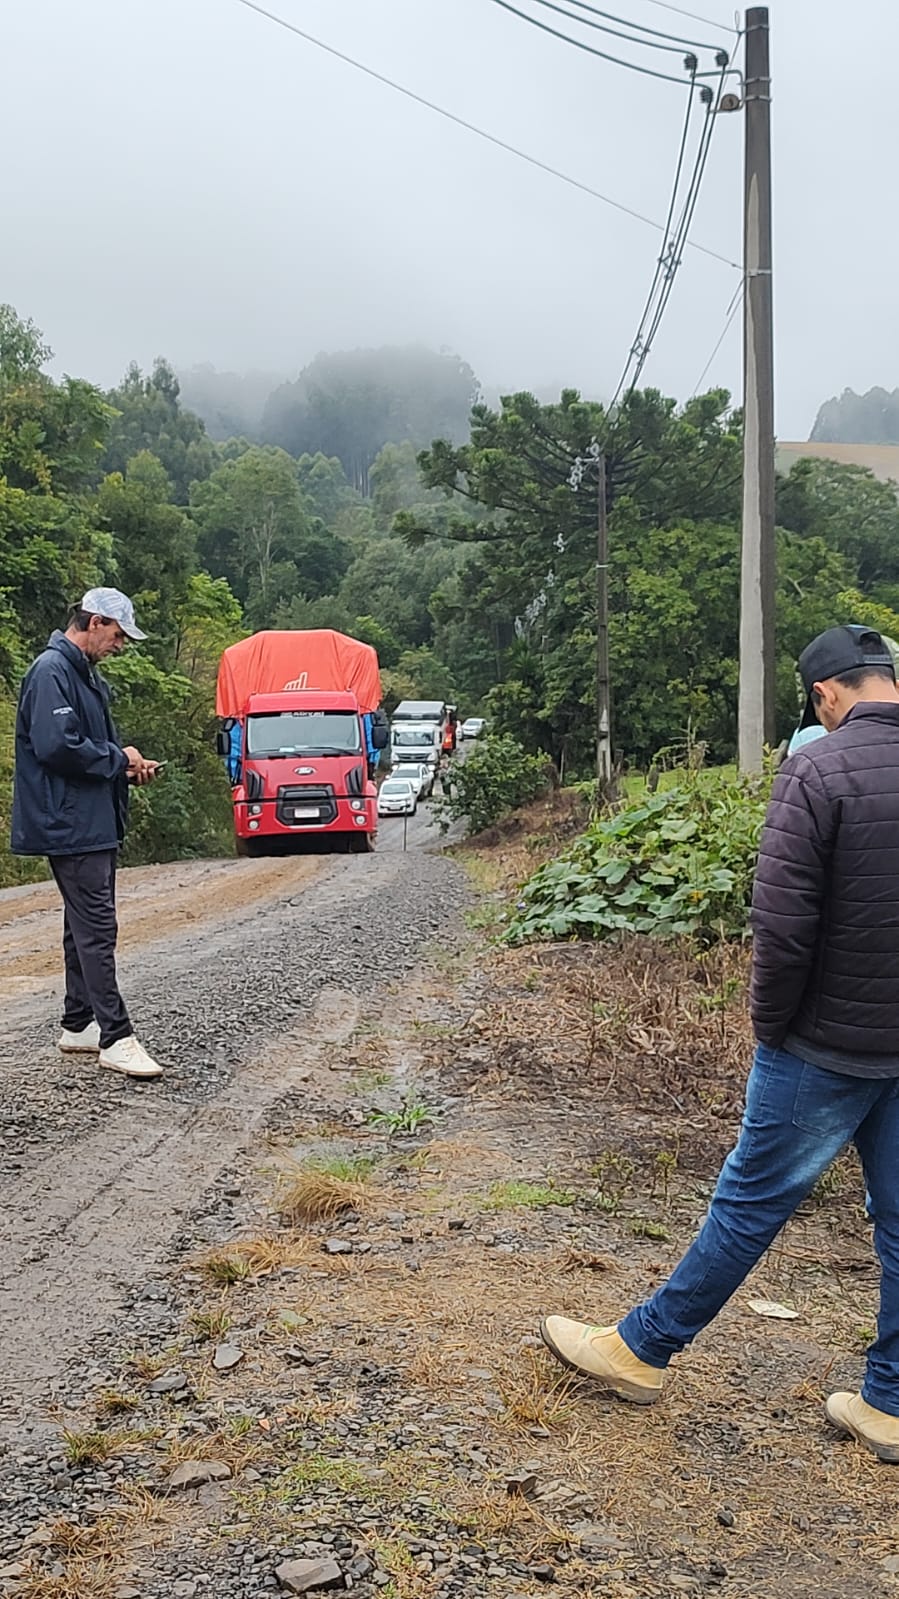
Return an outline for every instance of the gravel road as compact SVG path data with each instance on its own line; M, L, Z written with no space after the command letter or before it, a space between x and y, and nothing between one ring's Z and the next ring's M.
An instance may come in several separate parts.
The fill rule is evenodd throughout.
M8 993L0 1048L0 1335L5 1370L0 1415L14 1422L56 1387L66 1359L112 1314L165 1250L180 1221L282 1096L303 1092L309 1053L325 1040L339 1041L368 1009L377 1015L385 1003L385 985L412 969L423 948L446 928L467 895L463 874L436 846L439 837L424 808L408 827L404 851L402 822L384 821L374 856L188 863L121 874L122 983L139 1036L168 1069L160 1084L136 1085L100 1071L92 1059L62 1058L55 1049L61 989L59 908L48 885L0 894L0 976Z

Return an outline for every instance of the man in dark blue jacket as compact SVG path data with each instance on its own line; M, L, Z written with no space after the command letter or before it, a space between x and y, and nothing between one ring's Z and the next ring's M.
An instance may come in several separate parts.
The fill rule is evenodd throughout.
M95 669L100 660L122 652L129 638L142 641L146 636L136 625L132 601L117 589L91 589L73 611L66 633L54 631L44 652L34 661L22 684L16 721L12 848L19 855L46 855L63 899L66 993L60 1049L68 1053L99 1053L100 1064L134 1078L158 1077L162 1070L137 1041L117 982L115 956L117 931L115 885L117 853L124 835L129 783L144 784L155 778L159 763L145 760L134 746L122 746L109 712L109 690Z
M660 1396L667 1364L714 1318L845 1145L853 1141L862 1160L882 1277L877 1336L868 1350L863 1390L831 1394L825 1407L830 1421L889 1463L899 1463L899 872L899 694L891 649L879 633L858 624L829 629L805 648L798 664L808 698L803 726L817 718L829 734L788 758L776 776L761 842L753 892L753 972L749 1004L757 1042L739 1143L727 1158L700 1233L665 1283L617 1324L603 1327L552 1315L542 1325L543 1340L558 1359L627 1399L650 1405Z

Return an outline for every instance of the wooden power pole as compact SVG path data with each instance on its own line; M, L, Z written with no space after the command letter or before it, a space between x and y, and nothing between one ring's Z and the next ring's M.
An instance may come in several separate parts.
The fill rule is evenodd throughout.
M761 768L765 743L773 743L775 728L774 608L775 604L775 518L771 162L771 97L768 8L752 7L745 14L744 307L744 442L738 731L739 769L751 772Z

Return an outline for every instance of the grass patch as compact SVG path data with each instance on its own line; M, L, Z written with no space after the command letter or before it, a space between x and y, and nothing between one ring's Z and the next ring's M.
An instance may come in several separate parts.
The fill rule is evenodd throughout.
M228 1334L233 1320L223 1306L208 1310L191 1312L190 1322L195 1342L219 1341Z
M76 1557L66 1562L63 1572L55 1573L37 1573L27 1577L15 1588L19 1599L115 1599L116 1592L123 1586L123 1567L114 1565L109 1559L93 1560L89 1558Z
M378 1164L378 1156L357 1154L356 1155L313 1158L307 1164L307 1170L320 1174L334 1177L345 1182L360 1183L368 1181Z
M518 1180L495 1182L482 1202L485 1209L497 1211L520 1208L531 1208L540 1209L554 1206L569 1207L575 1204L577 1196L574 1192L558 1188L551 1182L541 1184Z
M139 1407L141 1402L140 1397L132 1393L112 1389L103 1391L98 1398L96 1406L98 1415L102 1417L112 1417L131 1413Z
M202 1264L202 1271L211 1282L219 1286L226 1287L233 1285L249 1276L250 1270L248 1263L244 1257L232 1251L222 1251L209 1256Z
M262 1235L254 1238L235 1239L221 1250L205 1257L199 1264L205 1275L218 1286L227 1287L249 1278L257 1279L271 1274L285 1267L298 1265L308 1258L308 1242L294 1237Z
M293 1226L331 1220L341 1215L358 1210L366 1203L368 1197L362 1180L334 1174L325 1170L308 1169L300 1172L287 1183L279 1203L279 1211L282 1221Z
M630 1225L630 1231L634 1237L667 1242L671 1242L671 1234L668 1228L662 1224L654 1222L645 1218L635 1218Z
M569 1400L571 1378L564 1373L554 1372L549 1376L545 1359L534 1351L526 1350L524 1356L505 1383L499 1385L505 1408L506 1419L514 1428L527 1430L535 1426L557 1431L566 1425L572 1416L573 1407Z
M119 1444L121 1435L100 1430L79 1432L64 1428L62 1434L65 1456L68 1463L77 1467L95 1464L101 1464L109 1458Z
M372 1112L368 1119L369 1125L385 1130L391 1135L413 1135L423 1126L435 1120L434 1114L424 1102L413 1099L406 1099L398 1111Z

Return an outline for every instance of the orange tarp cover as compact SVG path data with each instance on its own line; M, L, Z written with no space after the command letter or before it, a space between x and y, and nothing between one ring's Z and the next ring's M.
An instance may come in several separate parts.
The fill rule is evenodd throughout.
M241 715L251 694L311 690L330 692L347 691L354 693L362 712L371 712L380 705L381 695L378 658L374 648L333 630L273 631L261 631L225 649L220 663L217 685L216 708L218 716L231 717Z

